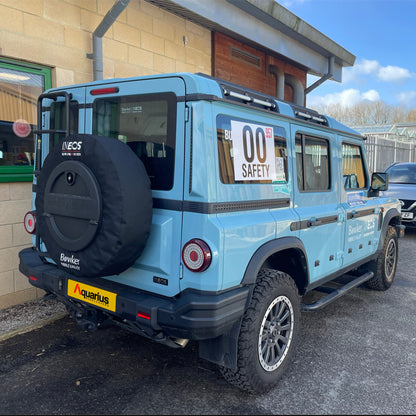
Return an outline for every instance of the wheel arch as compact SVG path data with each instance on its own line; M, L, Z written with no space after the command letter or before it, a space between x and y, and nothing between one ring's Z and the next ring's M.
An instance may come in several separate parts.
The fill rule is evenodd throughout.
M300 294L304 294L309 282L309 275L306 251L302 242L297 237L284 237L270 241L258 248L250 260L240 284L250 286L250 291L246 303L247 307L250 303L252 298L255 285L261 268L265 267L281 271L287 273L293 280L297 287ZM235 370L237 369L237 345L243 316L234 325L230 331L212 340L203 340L199 342L199 353L200 357L224 367Z
M384 240L386 236L389 226L396 226L401 224L401 216L399 211L395 208L390 208L386 213L383 220L382 224L381 233L380 237L377 251L380 252L383 248Z
M281 271L290 275L295 282L298 288L300 294L303 294L309 283L309 274L306 250L301 240L295 237L285 237L270 241L259 247L250 260L245 272L241 283L244 285L254 285L256 281L260 269L264 267Z

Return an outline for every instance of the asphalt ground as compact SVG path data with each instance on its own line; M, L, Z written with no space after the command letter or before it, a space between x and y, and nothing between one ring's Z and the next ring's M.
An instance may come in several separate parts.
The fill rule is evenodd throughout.
M185 349L171 349L115 327L90 333L79 330L73 321L58 310L54 319L50 315L42 328L15 329L0 340L0 414L204 414L379 414L415 415L416 408L416 232L407 231L406 236L399 241L399 262L394 284L387 292L379 292L359 287L320 311L302 313L301 339L292 367L270 393L256 396L239 391L225 382L215 365L198 358L197 344L191 342Z

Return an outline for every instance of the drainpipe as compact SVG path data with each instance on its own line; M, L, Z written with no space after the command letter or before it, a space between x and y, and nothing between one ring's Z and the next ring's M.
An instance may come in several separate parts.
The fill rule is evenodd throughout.
M269 65L269 73L275 75L276 79L276 97L279 99L284 100L284 93L285 75L283 71L281 69L274 65Z
M131 0L117 0L112 7L107 13L101 22L97 27L93 33L93 54L87 54L88 59L93 59L93 70L94 80L103 80L103 61L102 38L118 17L124 10L127 6Z
M333 76L334 66L334 58L332 55L328 60L328 73L326 74L311 85L305 89L305 96L324 82L329 79Z
M290 85L293 89L293 99L295 104L301 106L305 106L305 95L303 85L301 81L296 77L290 74L285 73L285 79L286 83Z

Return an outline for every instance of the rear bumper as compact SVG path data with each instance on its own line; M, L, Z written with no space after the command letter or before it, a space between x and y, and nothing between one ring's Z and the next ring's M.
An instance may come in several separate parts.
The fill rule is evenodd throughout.
M249 287L238 287L230 290L218 292L206 292L188 289L176 297L170 298L160 296L134 288L103 279L86 279L73 277L64 271L51 264L43 262L33 248L23 249L19 254L20 261L19 270L28 277L31 284L55 295L70 307L75 306L82 309L99 311L99 313L119 322L139 328L137 332L141 331L153 338L162 336L199 340L215 338L227 332L243 316L249 291ZM92 286L98 290L104 290L116 294L116 306L115 311L110 311L95 305L75 299L68 295L68 279L82 284Z

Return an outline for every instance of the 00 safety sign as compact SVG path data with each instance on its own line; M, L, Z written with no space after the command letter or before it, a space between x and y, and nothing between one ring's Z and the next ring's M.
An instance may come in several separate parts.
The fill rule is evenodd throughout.
M265 126L250 123L231 120L231 134L233 149L233 157L235 180L253 181L264 180L275 180L276 175L273 127Z

